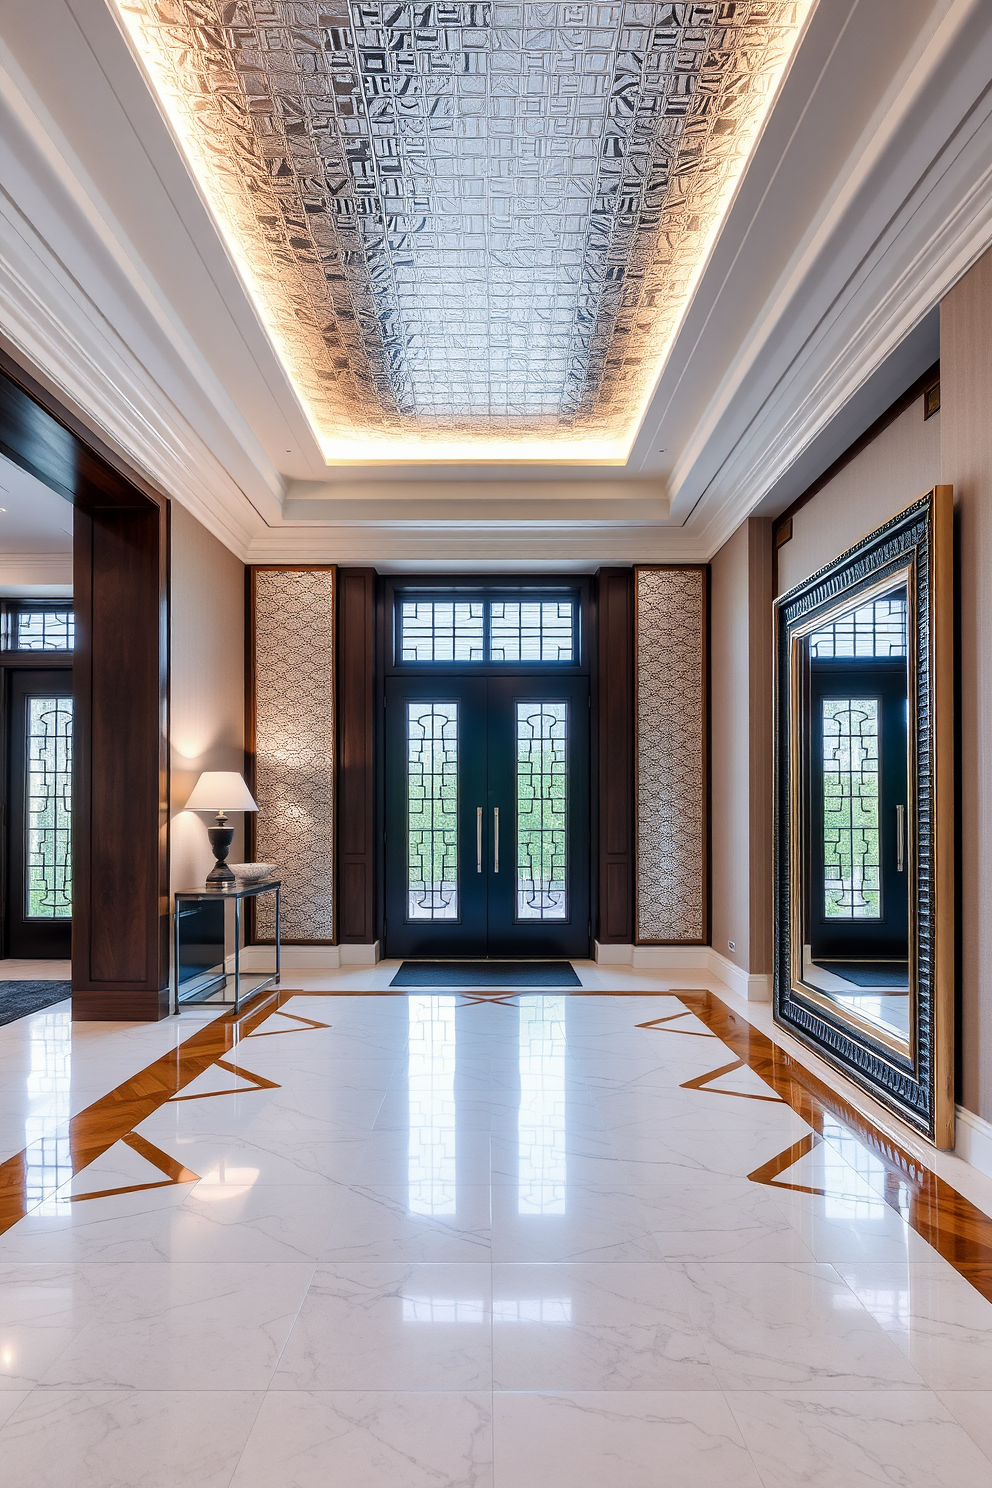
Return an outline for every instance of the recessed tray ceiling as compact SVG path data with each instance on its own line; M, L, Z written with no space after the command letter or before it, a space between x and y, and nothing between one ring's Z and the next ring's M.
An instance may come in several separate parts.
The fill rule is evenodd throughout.
M813 0L746 0L701 4L347 4L340 0L115 0L118 11L328 461L625 461L695 285L811 7Z

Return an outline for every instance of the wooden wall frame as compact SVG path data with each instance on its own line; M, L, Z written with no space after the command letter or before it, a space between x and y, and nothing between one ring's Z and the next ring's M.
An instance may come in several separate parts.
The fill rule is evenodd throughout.
M169 768L168 745L169 657L169 503L7 355L0 350L0 448L9 458L73 504L74 712L72 1004L75 1020L154 1020L169 1013Z
M376 572L374 568L341 568L337 572L337 790L338 812L337 841L337 939L340 944L371 944L377 940L375 806L376 800L375 704L377 688L376 659Z

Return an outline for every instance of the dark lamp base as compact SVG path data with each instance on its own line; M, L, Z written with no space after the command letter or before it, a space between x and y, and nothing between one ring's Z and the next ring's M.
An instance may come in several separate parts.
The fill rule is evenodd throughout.
M234 882L235 876L225 861L232 845L234 833L233 828L223 827L208 828L207 835L216 860L215 865L206 878L207 885Z

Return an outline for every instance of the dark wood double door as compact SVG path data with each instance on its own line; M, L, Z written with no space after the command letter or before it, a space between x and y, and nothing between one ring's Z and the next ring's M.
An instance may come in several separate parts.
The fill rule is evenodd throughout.
M468 676L428 674L387 678L385 706L385 946L386 955L431 958L585 957L590 947L589 682L586 676L532 672L528 675Z

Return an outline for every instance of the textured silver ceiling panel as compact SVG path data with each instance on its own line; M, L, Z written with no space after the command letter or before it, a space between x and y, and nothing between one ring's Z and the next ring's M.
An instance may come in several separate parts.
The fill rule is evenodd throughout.
M810 0L765 0L696 4L363 4L334 0L117 0L119 10L330 458L365 438L431 443L574 444L607 458L630 441L697 274L809 8Z

